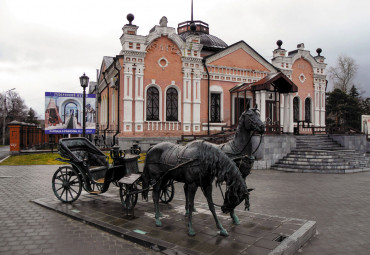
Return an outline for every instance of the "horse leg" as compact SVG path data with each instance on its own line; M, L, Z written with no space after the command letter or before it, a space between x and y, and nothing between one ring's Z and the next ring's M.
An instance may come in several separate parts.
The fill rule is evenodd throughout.
M188 205L188 185L185 183L183 187L186 201L185 206L185 216L186 218L189 214Z
M187 208L194 208L194 199L197 188L196 184L190 184L192 185L187 185ZM195 232L193 228L192 221L192 216L193 210L188 210L188 235L191 236L195 236Z
M186 213L185 211L185 216L186 218L189 214L188 199L188 195L187 191L188 189L188 185L185 183L183 187L184 188L184 192L186 200L185 209ZM193 205L192 212L197 212L197 211ZM197 187L195 188L195 192L196 194Z
M234 210L235 209L231 210L230 215L233 221L233 222L235 225L239 225L240 223L239 219L235 213Z
M153 188L153 200L155 208L155 216L156 226L161 228L162 224L160 220L161 214L159 210L159 200L160 186L159 184L155 184Z
M220 229L220 235L223 236L227 236L229 235L227 231L223 227L216 214L213 202L212 195L212 187L210 184L202 189L204 194L207 199L209 208L213 216L216 223L217 228Z

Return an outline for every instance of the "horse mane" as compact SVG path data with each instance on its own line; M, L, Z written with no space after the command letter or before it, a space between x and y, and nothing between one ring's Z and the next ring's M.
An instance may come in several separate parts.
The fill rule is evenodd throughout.
M235 137L236 138L237 138L239 134L242 129L242 126L246 117L246 111L244 111L241 115L239 119L238 125L236 130Z
M228 187L234 187L230 190L238 195L243 193L247 193L247 188L244 180L241 174L234 161L232 160L224 153L217 147L208 142L202 141L194 141L196 142L200 142L202 146L199 146L200 157L199 160L202 165L202 169L208 173L211 174L212 179L216 179L217 184L225 182Z

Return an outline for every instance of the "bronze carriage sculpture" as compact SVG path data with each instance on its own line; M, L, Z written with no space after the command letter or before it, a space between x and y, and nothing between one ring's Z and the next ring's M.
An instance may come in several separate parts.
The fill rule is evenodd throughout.
M125 155L124 151L120 150L118 146L113 148L110 152L113 163L109 165L108 157L86 138L66 138L59 141L59 153L63 158L57 158L57 160L72 165L70 166L62 166L57 169L52 178L52 188L56 197L62 202L69 203L76 201L79 197L83 189L93 195L97 195L106 192L111 184L118 186L122 204L125 209L133 209L137 202L139 190L136 186L140 184L141 174L138 167L138 155ZM169 182L161 192L161 201L167 203L171 201L174 195L174 187L173 182Z

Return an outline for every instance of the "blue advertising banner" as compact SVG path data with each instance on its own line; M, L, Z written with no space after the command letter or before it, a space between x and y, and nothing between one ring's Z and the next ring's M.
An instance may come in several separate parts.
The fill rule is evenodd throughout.
M82 134L83 108L83 93L50 92L45 92L45 134ZM86 134L95 134L95 122L96 118L95 103L96 94L86 94L86 105L85 112L86 110L85 120Z

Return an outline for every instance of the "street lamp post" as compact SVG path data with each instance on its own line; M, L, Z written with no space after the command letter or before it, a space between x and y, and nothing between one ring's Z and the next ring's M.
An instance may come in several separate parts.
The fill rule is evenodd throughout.
M85 137L86 129L86 116L85 118L86 112L86 88L88 85L89 81L89 77L85 75L85 72L80 78L80 82L81 86L83 89L83 118L82 122L83 126L83 137Z
M15 88L8 90L4 93L3 108L3 141L2 141L4 146L5 145L5 141L6 125L6 114L7 116L6 107L6 94L11 91L15 89Z

